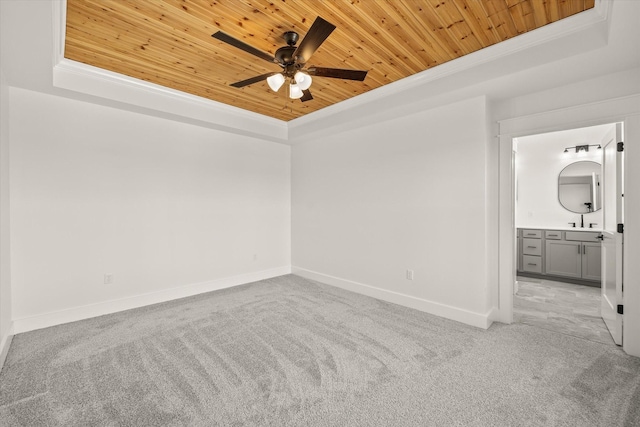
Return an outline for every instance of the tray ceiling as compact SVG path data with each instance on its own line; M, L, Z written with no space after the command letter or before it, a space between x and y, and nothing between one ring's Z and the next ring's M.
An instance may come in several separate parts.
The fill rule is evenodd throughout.
M66 58L282 120L288 121L409 76L594 7L594 0L358 0L344 1L290 0L67 0L65 51ZM234 82L262 74L280 71L279 67L210 37L217 31L222 31L271 55L285 43L281 35L286 31L297 31L302 39L318 15L338 27L313 55L308 65L369 70L364 82L315 77L311 89L314 99L306 102L289 99L283 87L278 93L271 92L265 80L240 89L228 86Z

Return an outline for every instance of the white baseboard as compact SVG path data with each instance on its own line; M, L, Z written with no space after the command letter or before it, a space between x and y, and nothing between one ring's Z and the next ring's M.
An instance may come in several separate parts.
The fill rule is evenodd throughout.
M449 319L484 329L488 329L494 320L491 318L492 310L486 313L477 313L451 306L391 291L336 277L294 266L292 269L292 273L306 278L385 301L415 309L431 314Z
M182 298L231 287L275 277L292 273L290 265L276 268L192 284L116 300L112 300L38 315L13 319L14 334L22 333L34 330L117 312Z
M0 372L4 365L9 349L13 336L13 324L7 334L1 337L0 342Z
M493 307L495 308L490 309L487 315L487 317L490 321L488 326L489 326L494 322L500 322L500 312L497 308Z

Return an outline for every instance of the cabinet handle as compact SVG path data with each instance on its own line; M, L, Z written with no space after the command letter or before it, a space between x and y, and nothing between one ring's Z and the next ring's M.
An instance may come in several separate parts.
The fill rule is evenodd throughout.
M528 236L534 236L537 234L533 233L527 233Z
M549 234L549 237L558 237L558 235L556 234Z
M534 263L528 263L528 265L536 266L538 264Z
M527 248L537 248L537 246L527 246Z

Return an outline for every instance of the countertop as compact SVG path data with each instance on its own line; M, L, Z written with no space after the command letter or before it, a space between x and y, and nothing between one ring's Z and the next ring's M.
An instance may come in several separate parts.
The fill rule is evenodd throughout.
M587 228L589 227L580 228L579 226L574 228L572 227L550 227L546 226L524 225L517 225L516 228L521 229L537 229L541 230L564 231L575 231L598 232L598 233L602 232L602 228Z

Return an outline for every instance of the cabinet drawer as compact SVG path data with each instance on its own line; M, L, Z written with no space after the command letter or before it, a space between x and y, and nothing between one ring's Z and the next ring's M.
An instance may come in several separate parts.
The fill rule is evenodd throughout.
M542 271L542 258L539 256L523 255L522 271L541 273Z
M562 232L560 231L554 231L546 230L545 233L545 237L546 239L555 240L561 240L562 238Z
M540 256L542 252L542 242L540 239L530 238L523 238L522 249L522 253L525 255L535 255Z
M602 233L597 232L575 231L565 231L565 240L572 241L598 242L597 236Z
M526 238L536 238L540 239L542 234L541 235L541 230L527 229L523 229L522 232L522 236Z

